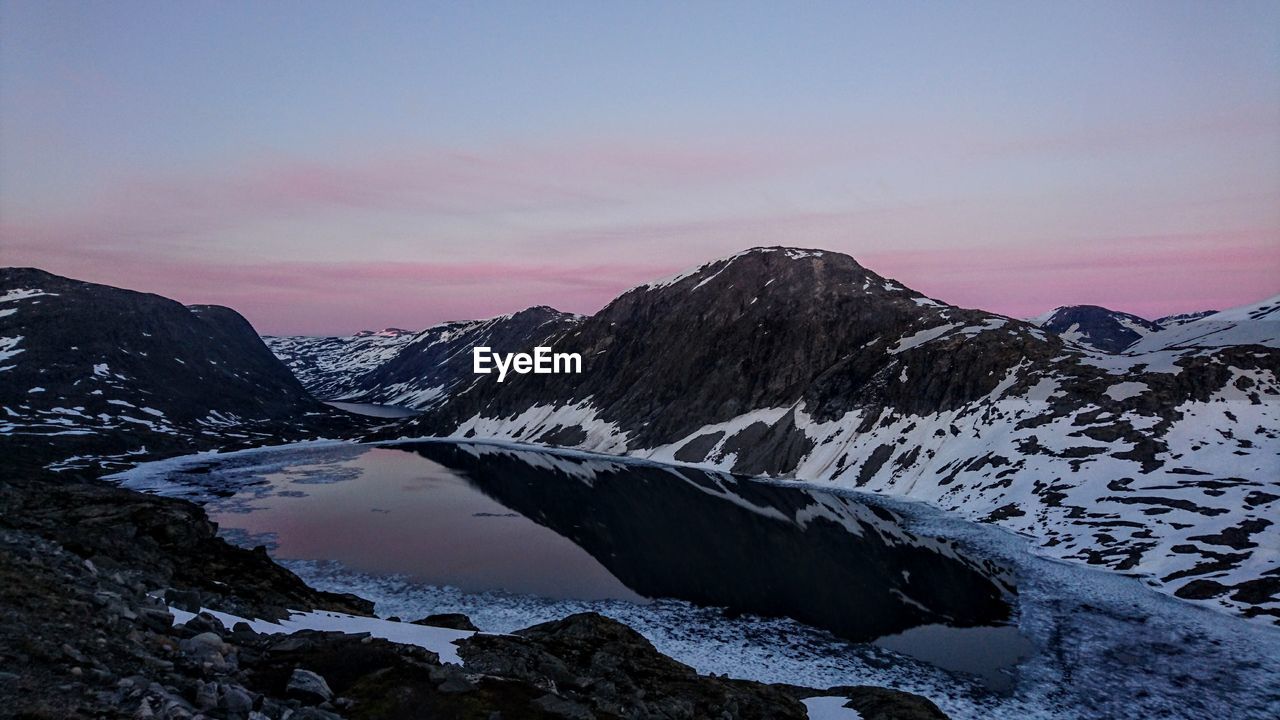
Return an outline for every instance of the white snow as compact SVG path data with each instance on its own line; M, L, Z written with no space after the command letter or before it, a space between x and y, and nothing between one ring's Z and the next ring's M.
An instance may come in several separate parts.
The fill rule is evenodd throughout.
M505 439L526 442L534 442L543 435L562 427L576 427L585 431L586 439L576 445L579 449L597 452L622 454L626 452L628 433L624 432L615 424L598 418L597 411L591 404L591 398L587 398L572 406L534 405L513 418L490 418L477 414L457 427L450 437L464 439L471 435L482 438Z
M1127 354L1145 353L1160 350L1221 347L1233 345L1256 344L1272 347L1280 347L1280 294L1260 302L1215 313L1191 322L1175 325L1143 337L1126 350Z
M12 289L0 296L0 303L12 302L42 296L56 296L56 293L48 293L38 289Z
M1149 386L1141 382L1123 382L1112 386L1106 391L1106 395L1116 401L1122 401L1141 394L1149 390Z
M472 636L475 632L434 627L327 611L291 612L290 618L277 622L259 619L249 619L218 611L202 608L202 610L217 618L229 629L239 622L245 622L256 632L264 634L284 633L289 634L302 630L335 631L353 634L364 633L393 642L421 647L438 654L443 663L461 664L455 641ZM175 619L175 624L182 624L195 617L194 613L170 606L169 610Z
M948 323L919 331L909 336L904 336L894 347L889 350L889 354L897 354L939 338L962 326L962 323Z
M760 253L783 252L788 259L795 260L813 257L821 257L824 252L797 249L793 248L769 248L761 247L750 249L714 260L665 278L639 285L627 291L660 289L674 285L706 269L723 264L715 273L698 283L693 289L701 287L724 271L732 262L741 257L751 254Z
M1052 309L1038 316L1026 319L1026 322L1036 326L1042 326L1051 319L1057 312L1063 308L1060 306Z
M24 338L24 336L16 336L14 337L0 337L0 362L11 358L25 351L18 346ZM8 369L13 366L0 368L0 370Z
M802 701L807 711L807 717L811 720L861 720L862 716L855 709L843 707L849 700L841 696L810 697Z

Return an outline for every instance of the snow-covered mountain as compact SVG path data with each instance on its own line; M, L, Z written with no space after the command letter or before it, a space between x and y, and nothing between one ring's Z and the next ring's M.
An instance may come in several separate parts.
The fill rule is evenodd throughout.
M328 337L318 336L264 336L263 340L271 351L290 369L301 383L316 397L328 400L340 400L356 392L356 381L366 373L390 361L403 347L414 339L415 332L394 328L388 328L380 331L363 331L351 336Z
M444 323L420 332L391 360L358 379L353 399L363 402L396 405L424 410L435 407L447 398L461 394L484 377L473 372L472 347L488 346L496 353L528 351L581 322L581 317L544 306L537 306L516 313L484 320Z
M442 323L417 333L395 330L344 337L264 338L270 349L296 373L305 386L319 398L391 405L427 410L478 381L472 367L472 347L485 345L500 353L525 351L542 344L543 340L580 321L580 317L541 305L512 314L481 320Z
M1119 352L1145 337L1162 329L1159 324L1134 315L1092 305L1075 305L1061 307L1028 321L1071 342L1109 352Z
M124 464L148 453L190 451L212 446L310 436L349 422L345 415L316 402L264 345L248 322L233 310L216 306L185 306L163 297L68 279L35 269L0 268L0 450L9 468L51 466L62 469L113 464Z
M1127 349L1128 353L1140 353L1157 351L1217 348L1245 345L1259 345L1280 349L1280 294L1257 303L1205 315L1193 320L1179 323L1144 338Z
M1153 321L1162 328L1160 329L1165 329L1197 320L1217 312L1216 310L1205 310L1200 311L1170 315L1161 317Z
M474 376L466 391L435 396L431 411L389 432L390 436L484 437L558 445L821 482L917 498L1034 536L1047 554L1145 576L1164 591L1253 616L1280 618L1280 530L1273 521L1280 499L1280 353L1269 339L1269 305L1217 314L1236 323L1217 337L1259 344L1223 345L1179 341L1120 355L1078 346L1027 322L946 305L877 275L843 254L790 248L757 248L625 293L595 315L560 327L539 342L584 356L582 375L524 375L498 385L493 376Z

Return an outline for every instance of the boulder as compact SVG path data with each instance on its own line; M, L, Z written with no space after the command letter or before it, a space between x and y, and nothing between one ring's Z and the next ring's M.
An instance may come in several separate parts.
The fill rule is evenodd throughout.
M333 692L324 678L314 672L301 668L295 668L286 687L287 695L307 703L316 704L328 701L333 698Z

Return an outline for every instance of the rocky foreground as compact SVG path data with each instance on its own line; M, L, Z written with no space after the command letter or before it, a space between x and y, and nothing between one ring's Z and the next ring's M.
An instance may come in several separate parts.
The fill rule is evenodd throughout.
M144 495L90 480L71 482L46 477L8 481L0 486L0 703L4 715L21 718L291 718L805 718L804 698L820 695L843 697L868 720L945 718L929 700L880 687L843 687L820 690L704 676L656 651L639 633L595 613L577 615L507 635L476 634L457 643L462 665L443 663L437 653L360 634L302 631L290 634L260 634L242 622L229 629L207 612L177 625L170 606L196 612L206 607L244 617L280 619L291 610L330 610L359 615L372 615L372 604L355 596L316 591L271 560L263 549L245 550L222 541L200 507L185 501ZM424 622L467 627L466 617L433 617Z

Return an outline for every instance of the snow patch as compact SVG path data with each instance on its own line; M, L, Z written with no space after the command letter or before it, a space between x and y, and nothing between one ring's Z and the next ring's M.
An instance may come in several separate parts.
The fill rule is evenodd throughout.
M214 610L202 608L202 612L211 614L229 628L240 622L247 623L255 632L263 634L292 633L303 630L332 631L354 634L367 633L374 637L397 643L421 647L437 654L442 662L460 665L462 661L457 652L456 641L472 636L475 632L427 626L328 611L291 612L290 618L277 622L245 618ZM169 610L175 619L175 624L184 623L194 618L196 614L171 606Z
M854 709L844 707L849 698L838 696L810 697L802 701L807 711L807 717L811 720L861 720L861 714Z

